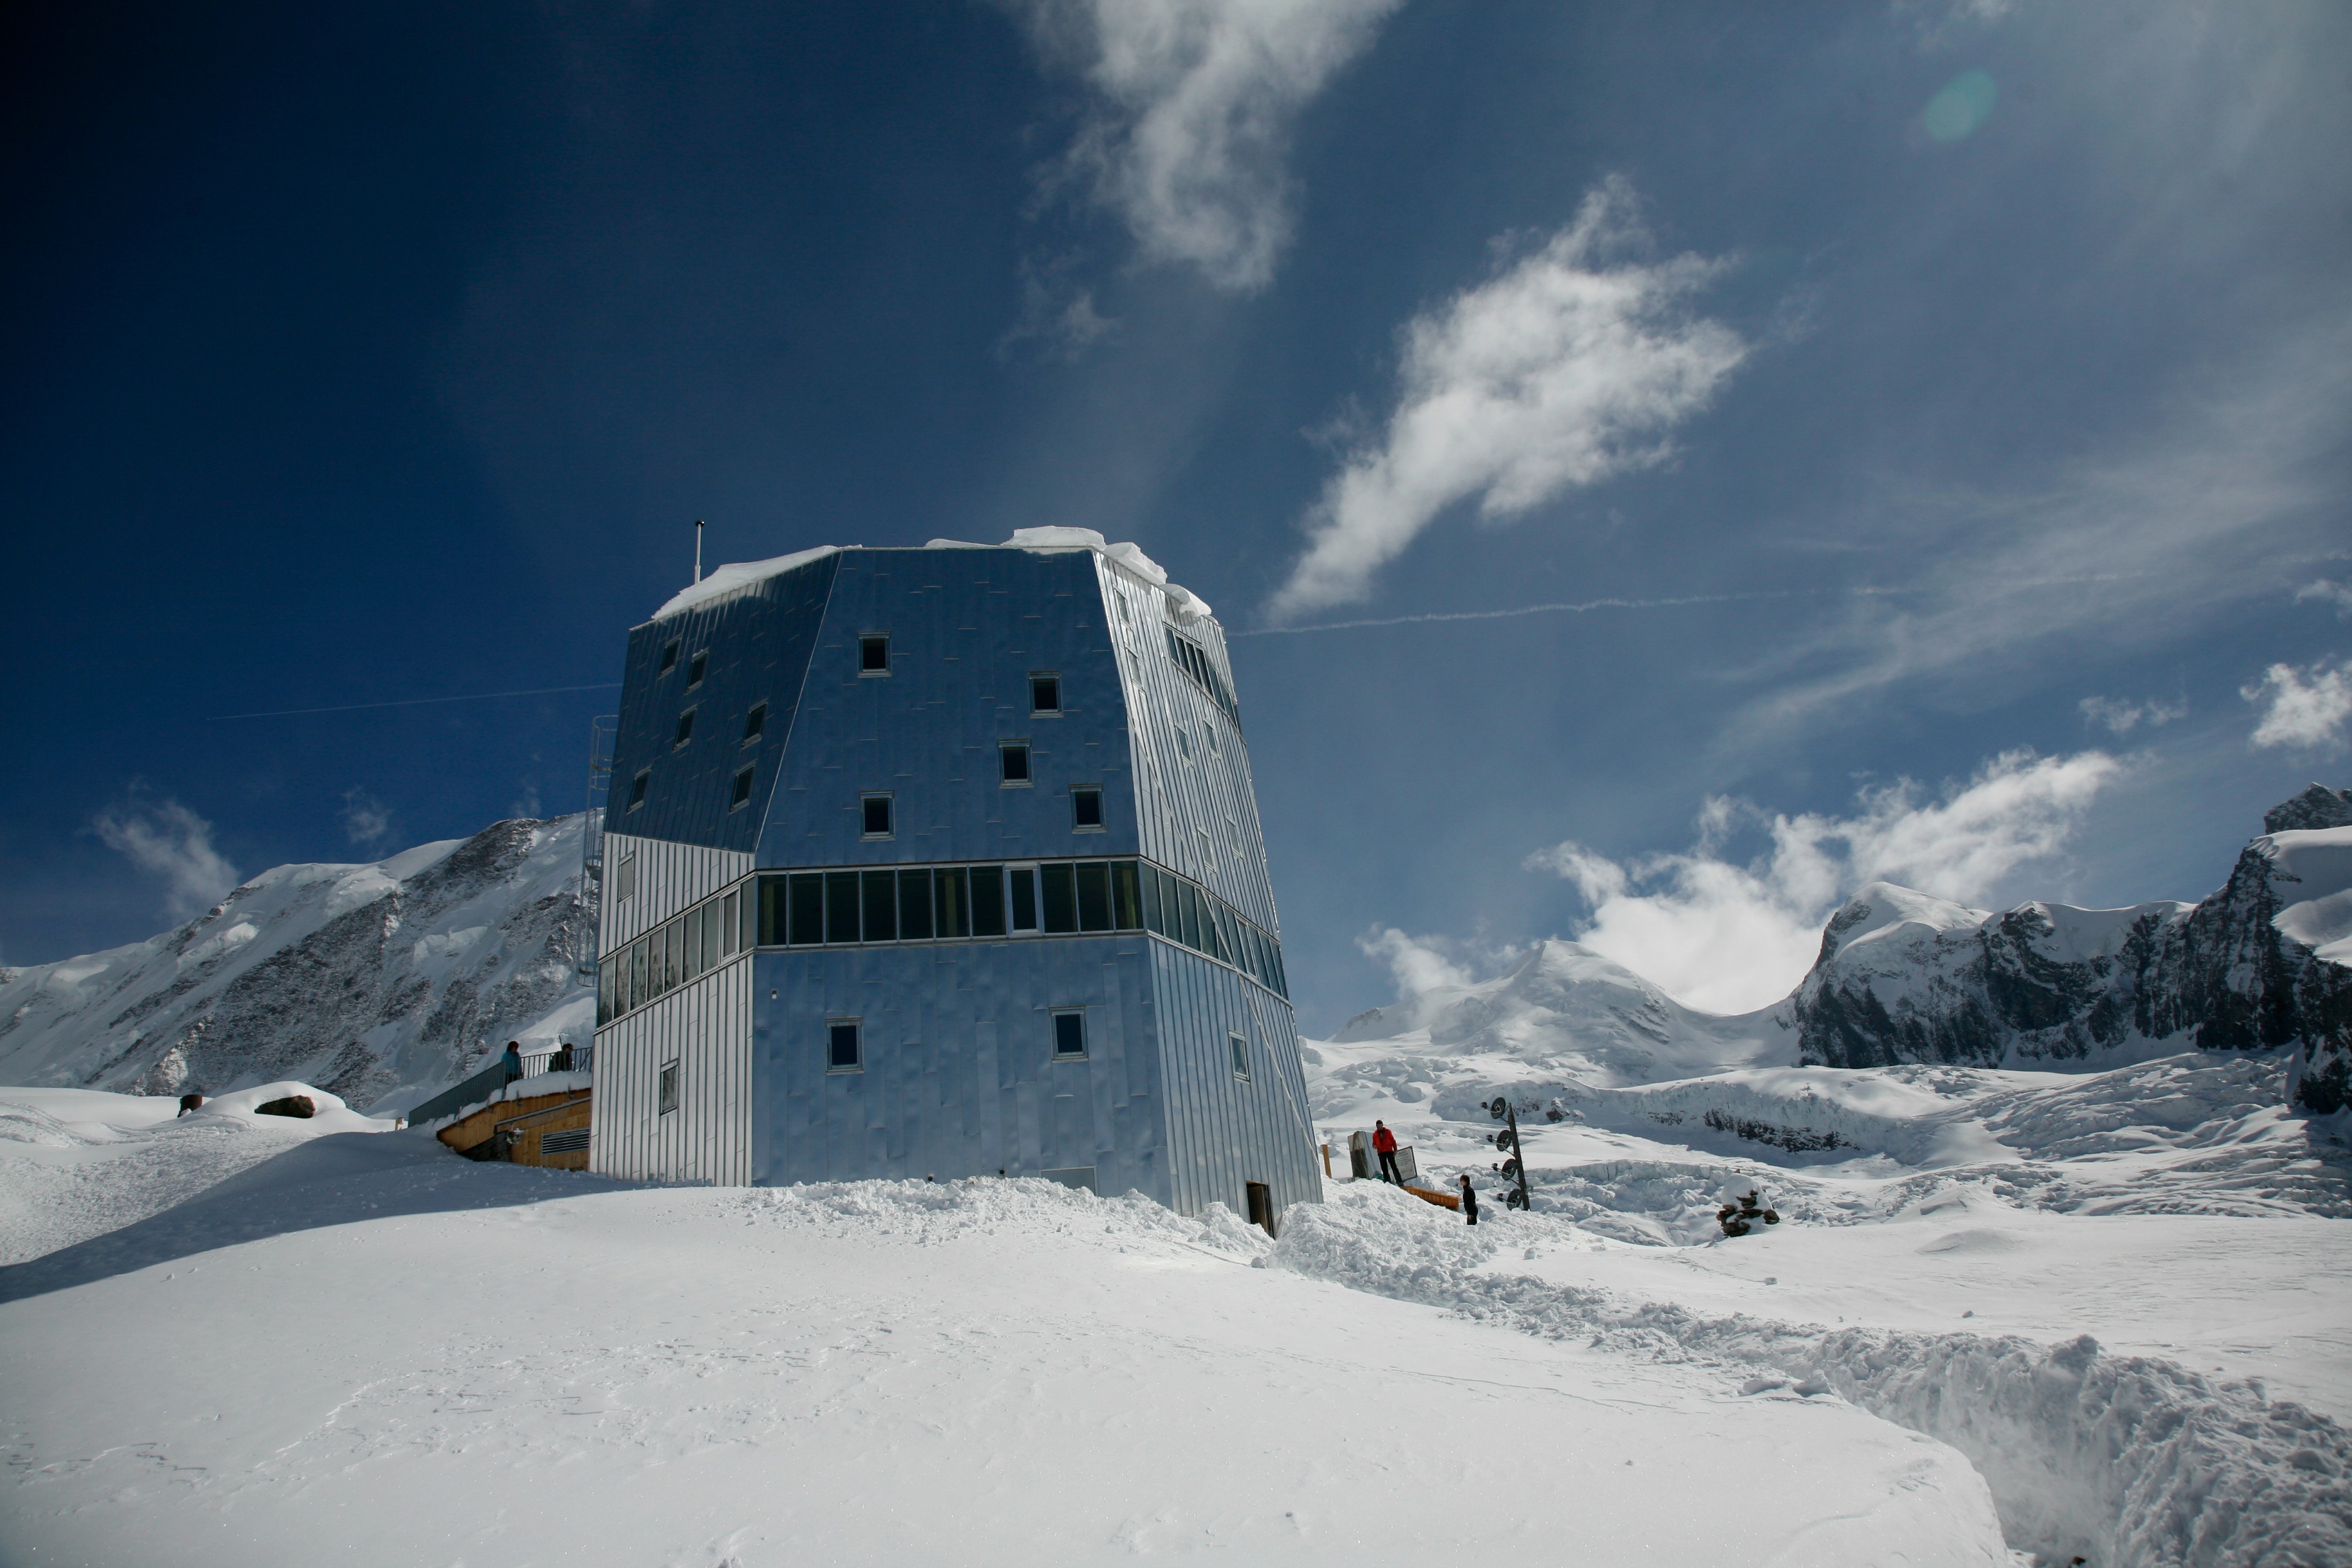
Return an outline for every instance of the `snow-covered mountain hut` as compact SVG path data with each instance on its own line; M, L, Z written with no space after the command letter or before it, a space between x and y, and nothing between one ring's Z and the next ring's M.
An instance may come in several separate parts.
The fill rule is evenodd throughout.
M818 550L715 572L631 632L605 838L592 1169L628 1177L758 1184L883 1177L1045 1176L1112 1194L1136 1189L1185 1214L1217 1201L1262 1220L1320 1193L1279 931L1223 633L1207 608L1138 551L1082 530L1037 529L1000 546Z

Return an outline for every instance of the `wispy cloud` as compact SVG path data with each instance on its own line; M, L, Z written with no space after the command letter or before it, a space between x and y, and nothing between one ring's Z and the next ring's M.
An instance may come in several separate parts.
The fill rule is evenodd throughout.
M2241 689L2241 696L2247 701L2263 705L2263 710L2251 739L2253 747L2336 751L2345 746L2347 721L2352 720L2352 665L2339 664L2331 669L2324 660L2304 668L2283 663L2273 664L2258 680Z
M1094 101L1061 170L1123 219L1148 259L1193 267L1220 289L1250 293L1268 284L1291 232L1293 184L1286 161L1298 112L1369 44L1402 0L1012 0L1046 60L1083 78Z
M1070 363L1118 331L1119 322L1097 310L1094 291L1076 281L1076 270L1082 258L1074 252L1047 261L1025 258L1022 264L1023 306L1021 317L999 339L995 351L999 359L1009 359L1024 345L1034 344L1043 357Z
M2143 723L2153 729L2185 717L2190 709L2185 696L2169 704L2158 700L2133 701L2094 696L2083 698L2078 705L2087 722L2101 724L2115 735L2125 735Z
M1765 814L1748 803L1718 797L1706 801L1691 850L1616 861L1572 840L1536 852L1525 863L1573 882L1592 910L1576 940L1638 972L1688 1005L1717 1012L1741 1012L1769 1005L1792 990L1818 952L1822 924L1844 897L1871 880L1888 879L1964 903L1984 899L2021 868L2060 853L2093 799L2122 773L2124 763L2103 752L2044 758L2019 750L1989 761L1969 782L1933 795L1910 780L1860 792L1852 816ZM1769 835L1769 849L1744 863L1726 858L1725 847L1736 831L1756 826Z
M1493 521L1521 514L1569 490L1665 459L1673 429L1706 405L1749 350L1736 331L1689 309L1690 296L1721 272L1723 263L1689 255L1650 264L1626 258L1647 248L1629 184L1615 178L1588 195L1571 224L1491 279L1419 315L1404 328L1398 401L1378 439L1348 455L1306 521L1311 543L1272 604L1277 618L1366 597L1376 571L1401 553L1448 507L1475 499L1481 518Z
M212 844L213 825L171 798L150 802L135 785L129 799L121 805L102 810L91 819L91 828L107 846L121 854L142 871L162 878L164 883L163 908L171 920L184 920L215 903L242 880L236 869Z
M2294 601L2298 603L2315 601L2332 606L2339 619L2352 619L2352 585L2322 579L2306 584L2295 593Z
M354 786L344 793L341 821L348 841L365 848L381 842L390 831L389 809L362 788Z
M1803 735L1823 721L1849 721L1896 688L1964 682L1975 693L2014 675L2035 676L2072 647L2105 655L2170 641L2231 608L2279 592L2283 574L2306 566L2334 521L2326 464L2352 396L2342 334L2311 333L2230 376L2210 375L2129 445L2062 467L2032 489L1889 492L1826 542L1874 559L1901 554L1914 595L1857 599L1755 658L1743 676L1765 689L1717 739L1719 749L1736 752Z
M1524 955L1525 948L1437 935L1412 935L1398 928L1375 926L1357 938L1358 949L1388 968L1400 999L1437 988L1466 986L1496 973Z

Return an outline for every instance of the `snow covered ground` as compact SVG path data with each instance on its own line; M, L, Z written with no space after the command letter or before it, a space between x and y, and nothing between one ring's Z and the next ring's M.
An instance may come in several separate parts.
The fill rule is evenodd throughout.
M1038 1182L849 1184L775 1191L633 1187L582 1174L475 1164L343 1110L290 1123L233 1102L173 1121L170 1103L80 1091L0 1089L0 1293L7 1474L0 1561L522 1563L1056 1563L1213 1553L1238 1562L1547 1560L1726 1563L2332 1563L2352 1562L2352 1229L2332 1130L2279 1110L2275 1058L2178 1058L2093 1074L1747 1067L1693 1080L1521 1093L1538 1194L1532 1213L1503 1211L1479 1090L1526 1068L1506 1053L1402 1081L1364 1046L1318 1045L1312 1079L1328 1131L1389 1119L1433 1175L1474 1169L1490 1201L1480 1226L1375 1183L1331 1183L1325 1204L1291 1209L1278 1244L1217 1210L1201 1221ZM1723 1238L1715 1203L1757 1185L1788 1219L1752 1237Z
M1601 1563L2008 1563L1986 1486L1955 1451L1825 1394L1743 1393L1736 1373L1536 1336L1331 1280L1219 1211L1204 1223L1039 1182L863 1184L774 1191L630 1188L592 1177L460 1162L416 1134L341 1133L298 1143L175 1208L0 1273L9 1479L3 1521L10 1562L247 1565L279 1562L529 1563L1077 1563L1214 1553L1237 1562L1485 1561L1505 1552ZM1424 1236L1446 1215L1386 1192L1357 1198Z

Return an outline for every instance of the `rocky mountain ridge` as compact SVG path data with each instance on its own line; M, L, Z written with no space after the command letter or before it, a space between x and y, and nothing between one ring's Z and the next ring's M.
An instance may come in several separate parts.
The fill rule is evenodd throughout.
M460 1077L509 1037L587 1037L593 1006L575 971L586 933L579 882L583 817L499 822L467 838L424 845L370 865L284 865L247 881L206 914L141 943L46 964L0 971L0 1083L100 1088L150 1094L222 1090L279 1079L302 1079L360 1106L399 1108Z
M2222 888L2196 905L2164 901L2105 911L2033 901L2000 913L1978 910L1881 882L1864 888L1828 921L1819 959L1786 1005L1803 1065L1858 1068L1908 1063L2057 1068L2179 1051L2293 1050L2289 1100L2317 1114L2342 1110L2352 1089L2352 792L2315 785L2264 815L2265 833L2248 844Z

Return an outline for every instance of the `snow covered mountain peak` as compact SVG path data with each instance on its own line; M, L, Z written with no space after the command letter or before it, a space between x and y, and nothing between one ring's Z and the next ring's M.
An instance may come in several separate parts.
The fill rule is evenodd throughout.
M359 1104L401 1106L458 1077L497 1044L569 1029L582 1041L592 1020L575 971L584 931L578 889L583 818L501 821L468 837L427 843L371 864L290 864L257 874L204 915L141 943L0 973L0 1082L108 1088L140 1093L215 1092L276 1079L300 1079Z
M1421 1080L1433 1084L1461 1067L1481 1062L1481 1072L1598 1086L1657 1080L1793 1058L1786 1031L1770 1012L1724 1018L1685 1007L1633 971L1574 942L1553 940L1537 944L1505 974L1472 985L1438 987L1357 1016L1333 1036L1321 1053L1332 1064L1358 1058L1369 1068L1388 1058L1426 1069Z

